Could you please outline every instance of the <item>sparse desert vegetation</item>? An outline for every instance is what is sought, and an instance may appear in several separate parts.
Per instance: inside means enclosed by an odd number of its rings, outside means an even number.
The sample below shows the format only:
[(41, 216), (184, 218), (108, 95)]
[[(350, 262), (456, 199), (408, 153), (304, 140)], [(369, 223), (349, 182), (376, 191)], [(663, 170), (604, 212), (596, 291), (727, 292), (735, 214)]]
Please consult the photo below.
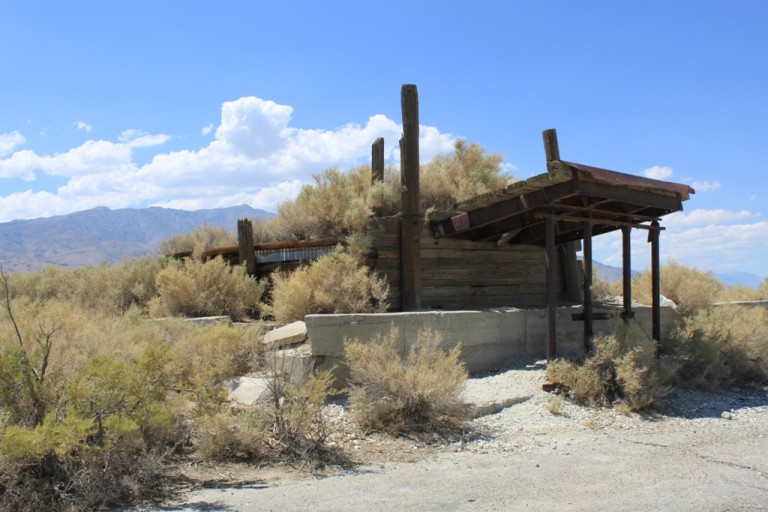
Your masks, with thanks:
[[(347, 173), (326, 170), (292, 202), (281, 205), (277, 218), (254, 225), (255, 240), (345, 238), (337, 251), (296, 269), (258, 281), (218, 258), (201, 260), (203, 249), (235, 243), (231, 235), (208, 226), (166, 242), (157, 256), (70, 270), (54, 268), (0, 275), (0, 506), (9, 509), (91, 509), (162, 496), (174, 487), (179, 461), (269, 463), (281, 460), (308, 466), (345, 462), (344, 453), (327, 441), (330, 428), (322, 411), (333, 381), (329, 373), (309, 374), (299, 379), (279, 370), (278, 355), (263, 349), (263, 320), (292, 321), (310, 313), (385, 311), (388, 288), (363, 265), (361, 222), (375, 206), (390, 215), (396, 215), (400, 181), (390, 168), (383, 184), (371, 186), (369, 168), (359, 167)], [(620, 405), (622, 410), (640, 410), (655, 406), (675, 386), (707, 387), (765, 385), (768, 380), (768, 320), (766, 310), (735, 306), (711, 308), (710, 303), (721, 299), (766, 298), (768, 280), (757, 290), (726, 289), (709, 274), (674, 264), (662, 268), (662, 293), (676, 300), (685, 320), (659, 359), (653, 342), (629, 329), (615, 337), (596, 339), (594, 354), (580, 362), (558, 361), (549, 365), (549, 378), (559, 383), (564, 394), (550, 401), (549, 410), (558, 416), (566, 406), (564, 397), (599, 406)], [(459, 397), (468, 374), (460, 360), (460, 348), (443, 349), (439, 333), (425, 331), (408, 351), (398, 347), (398, 333), (371, 340), (351, 340), (345, 347), (351, 375), (349, 407), (361, 431), (401, 435), (447, 432), (462, 426), (470, 411)], [(501, 173), (499, 158), (464, 142), (423, 169), (423, 209), (445, 209), (469, 196), (499, 188), (511, 178)], [(257, 371), (269, 381), (263, 401), (234, 407), (226, 401), (228, 380)], [(198, 325), (184, 321), (184, 317), (223, 315), (240, 324)], [(635, 282), (636, 297), (642, 299), (648, 277), (641, 275)], [(192, 250), (193, 257), (178, 261), (163, 254)], [(606, 295), (615, 292), (615, 283), (597, 283)]]

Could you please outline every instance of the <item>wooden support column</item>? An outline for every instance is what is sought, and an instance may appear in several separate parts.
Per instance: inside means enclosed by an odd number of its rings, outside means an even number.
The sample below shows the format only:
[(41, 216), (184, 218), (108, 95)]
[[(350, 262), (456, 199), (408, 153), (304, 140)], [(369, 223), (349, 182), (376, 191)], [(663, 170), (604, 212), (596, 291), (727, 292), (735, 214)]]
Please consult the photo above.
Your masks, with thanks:
[[(374, 186), (379, 183), (383, 182), (384, 178), (384, 138), (377, 138), (372, 145), (371, 179)], [(381, 216), (381, 206), (379, 205), (373, 209), (373, 216), (377, 217)]]
[(555, 247), (554, 243), (555, 233), (555, 219), (548, 216), (545, 220), (545, 244), (546, 286), (547, 322), (547, 360), (552, 361), (556, 356), (556, 305), (555, 282)]
[(546, 158), (547, 163), (560, 160), (559, 148), (557, 138), (556, 129), (547, 129), (542, 132), (543, 139)]
[(421, 271), (420, 238), (422, 220), (420, 210), (419, 173), (419, 120), (417, 87), (406, 83), (401, 90), (401, 101), (403, 124), (403, 136), (401, 140), (401, 183), (402, 187), (401, 204), (402, 210), (401, 227), (402, 307), (403, 311), (418, 311), (421, 307)]
[(578, 248), (578, 242), (568, 242), (560, 245), (561, 264), (567, 299), (574, 303), (580, 302), (582, 297), (582, 287), (583, 279), (580, 272), (581, 269), (576, 255)]
[(584, 336), (583, 340), (585, 353), (590, 353), (592, 349), (592, 339), (594, 334), (593, 325), (592, 290), (592, 277), (593, 269), (592, 246), (592, 226), (591, 222), (583, 222), (583, 252), (584, 274), (584, 284), (583, 289), (584, 295), (583, 300)]
[(252, 276), (256, 276), (256, 257), (252, 224), (250, 220), (247, 219), (237, 220), (238, 245), (241, 264), (245, 262), (247, 273)]
[(629, 314), (632, 309), (632, 288), (631, 283), (632, 279), (631, 270), (631, 227), (627, 226), (621, 227), (622, 235), (622, 265), (623, 275), (622, 279), (623, 287), (623, 306), (625, 314), (624, 318), (627, 322), (629, 319)]
[(648, 240), (651, 244), (651, 263), (652, 285), (652, 337), (656, 344), (656, 355), (660, 356), (661, 329), (660, 294), (660, 254), (659, 247), (660, 231), (658, 221), (654, 220), (651, 224), (652, 229), (649, 231)]

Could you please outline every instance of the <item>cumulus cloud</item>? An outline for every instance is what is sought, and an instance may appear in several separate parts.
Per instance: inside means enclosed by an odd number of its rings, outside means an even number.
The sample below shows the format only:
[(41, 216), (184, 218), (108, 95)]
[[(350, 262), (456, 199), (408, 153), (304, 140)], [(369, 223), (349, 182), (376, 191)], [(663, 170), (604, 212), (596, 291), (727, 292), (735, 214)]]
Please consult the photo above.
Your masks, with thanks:
[(204, 137), (205, 136), (212, 132), (214, 127), (214, 125), (213, 124), (209, 124), (201, 129), (201, 133)]
[(75, 126), (78, 131), (82, 131), (88, 133), (92, 131), (92, 126), (85, 122), (81, 121), (75, 121)]
[(645, 177), (653, 179), (661, 180), (665, 180), (671, 177), (674, 171), (671, 167), (661, 166), (657, 165), (646, 169), (642, 172)]
[(721, 183), (718, 181), (694, 181), (690, 184), (696, 192), (707, 192), (712, 190), (716, 190), (721, 188)]
[[(385, 139), (385, 159), (396, 164), (399, 160), (399, 139), (403, 130), (399, 124), (383, 115), (371, 115), (364, 124), (350, 123), (334, 129), (310, 129), (291, 126), (293, 107), (254, 97), (245, 97), (222, 104), (219, 126), (203, 128), (203, 133), (213, 133), (213, 139), (203, 147), (164, 152), (159, 147), (171, 138), (163, 134), (151, 134), (135, 129), (124, 130), (115, 141), (90, 140), (65, 152), (52, 155), (40, 155), (28, 149), (11, 153), (23, 140), (7, 136), (3, 139), (9, 158), (0, 159), (0, 177), (15, 176), (33, 181), (38, 174), (67, 178), (66, 184), (55, 190), (32, 190), (0, 197), (0, 221), (65, 213), (101, 205), (113, 207), (143, 207), (151, 205), (192, 209), (248, 204), (254, 207), (274, 211), (280, 202), (295, 197), (302, 185), (311, 181), (311, 176), (329, 167), (344, 169), (370, 161), (371, 144), (377, 137)], [(438, 154), (452, 150), (455, 137), (430, 126), (420, 126), (421, 160), (426, 161)], [(148, 163), (141, 165), (134, 160), (133, 153), (136, 148), (156, 148), (157, 152)]]
[(7, 155), (17, 147), (23, 144), (26, 140), (24, 136), (17, 131), (14, 131), (10, 133), (0, 133), (0, 157)]

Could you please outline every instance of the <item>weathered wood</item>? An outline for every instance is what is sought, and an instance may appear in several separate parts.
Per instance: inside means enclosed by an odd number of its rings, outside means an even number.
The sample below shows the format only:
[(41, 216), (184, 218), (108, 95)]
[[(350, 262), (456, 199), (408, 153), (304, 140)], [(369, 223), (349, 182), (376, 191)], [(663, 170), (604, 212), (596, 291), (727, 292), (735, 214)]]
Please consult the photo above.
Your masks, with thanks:
[(241, 263), (244, 262), (246, 265), (246, 270), (249, 275), (256, 275), (256, 255), (254, 243), (252, 223), (249, 219), (240, 219), (237, 221), (238, 243), (238, 250)]
[(552, 219), (546, 219), (546, 237), (545, 241), (546, 257), (546, 297), (547, 317), (546, 344), (547, 360), (552, 361), (556, 356), (556, 305), (555, 282), (555, 251), (554, 247), (555, 229), (555, 221)]
[(556, 129), (547, 129), (542, 133), (546, 157), (546, 161), (548, 162), (560, 160), (559, 148), (558, 143)]
[(623, 295), (623, 305), (625, 312), (630, 312), (632, 309), (632, 281), (631, 258), (631, 228), (626, 226), (622, 228), (622, 273)]
[[(372, 145), (372, 162), (371, 166), (372, 174), (371, 178), (373, 186), (384, 181), (384, 138), (377, 138)], [(378, 206), (373, 209), (373, 216), (378, 218), (381, 214), (381, 207)]]
[(594, 334), (592, 319), (593, 318), (592, 297), (592, 279), (593, 267), (592, 244), (592, 224), (589, 222), (584, 222), (583, 227), (583, 253), (584, 275), (583, 298), (584, 330), (583, 339), (584, 349), (587, 354), (591, 351), (591, 345)]
[[(661, 292), (660, 287), (660, 251), (659, 247), (660, 229), (654, 229), (649, 231), (649, 241), (651, 245), (652, 302), (652, 338), (656, 343), (656, 356), (660, 356), (661, 327), (660, 296)], [(651, 225), (657, 228), (660, 227), (658, 221), (654, 221)]]
[(581, 271), (582, 267), (579, 263), (576, 255), (577, 251), (577, 242), (570, 242), (560, 245), (561, 265), (567, 300), (576, 303), (580, 302), (582, 297), (582, 278)]
[(403, 136), (401, 140), (401, 173), (402, 185), (401, 206), (402, 210), (401, 225), (402, 281), (402, 307), (404, 311), (416, 311), (421, 309), (421, 280), (420, 245), (421, 223), (419, 180), (419, 126), (418, 97), (416, 85), (407, 84), (402, 86), (401, 93), (401, 101), (403, 124)]

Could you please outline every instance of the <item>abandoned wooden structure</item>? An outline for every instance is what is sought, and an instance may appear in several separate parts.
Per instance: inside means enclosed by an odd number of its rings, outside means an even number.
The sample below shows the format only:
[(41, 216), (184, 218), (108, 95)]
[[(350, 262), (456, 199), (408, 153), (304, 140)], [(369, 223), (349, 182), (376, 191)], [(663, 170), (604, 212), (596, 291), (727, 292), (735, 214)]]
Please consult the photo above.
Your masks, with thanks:
[[(594, 320), (600, 317), (592, 312), (592, 237), (620, 229), (623, 237), (623, 305), (616, 313), (626, 319), (632, 318), (630, 239), (631, 229), (647, 230), (652, 256), (652, 336), (657, 342), (661, 339), (659, 281), (661, 216), (682, 210), (682, 203), (695, 191), (687, 185), (650, 179), (561, 160), (555, 129), (543, 131), (547, 172), (509, 185), (503, 189), (463, 201), (450, 212), (434, 212), (426, 219), (420, 209), (419, 178), (419, 127), (417, 86), (404, 84), (401, 91), (403, 134), (401, 141), (401, 214), (384, 219), (376, 210), (365, 226), (370, 245), (368, 263), (372, 270), (384, 277), (390, 286), (390, 307), (394, 311), (481, 309), (494, 307), (547, 308), (547, 358), (555, 358), (555, 311), (558, 305), (583, 304), (583, 313), (572, 316), (574, 321), (584, 322), (584, 349), (589, 352)], [(239, 246), (205, 251), (204, 257), (220, 256), (233, 263), (246, 263), (250, 274), (260, 276), (276, 270), (288, 270), (334, 250), (339, 241), (295, 241), (254, 244), (249, 221), (238, 221)], [(384, 178), (384, 140), (378, 138), (372, 145), (372, 182), (379, 182)], [(583, 245), (583, 265), (576, 259), (579, 245)]]
[[(573, 317), (584, 322), (584, 347), (589, 352), (592, 335), (592, 236), (621, 229), (623, 236), (623, 307), (620, 313), (625, 319), (632, 316), (630, 238), (631, 229), (647, 230), (652, 253), (653, 339), (660, 341), (659, 249), (660, 217), (682, 209), (682, 203), (695, 191), (687, 185), (650, 179), (561, 160), (555, 130), (543, 131), (547, 172), (509, 185), (501, 190), (473, 198), (456, 205), (455, 212), (438, 213), (425, 220), (419, 211), (418, 158), (418, 105), (415, 85), (403, 85), (402, 100), (404, 133), (401, 142), (402, 215), (396, 218), (368, 220), (367, 230), (371, 241), (370, 266), (386, 277), (391, 288), (390, 303), (404, 311), (424, 309), (470, 309), (494, 307), (546, 308), (548, 313), (547, 358), (555, 358), (555, 308), (560, 304), (583, 303), (583, 314)], [(382, 168), (383, 152), (377, 140), (372, 151), (374, 169)], [(577, 243), (583, 242), (583, 270), (576, 260)], [(381, 179), (381, 174), (374, 172), (372, 179)]]

